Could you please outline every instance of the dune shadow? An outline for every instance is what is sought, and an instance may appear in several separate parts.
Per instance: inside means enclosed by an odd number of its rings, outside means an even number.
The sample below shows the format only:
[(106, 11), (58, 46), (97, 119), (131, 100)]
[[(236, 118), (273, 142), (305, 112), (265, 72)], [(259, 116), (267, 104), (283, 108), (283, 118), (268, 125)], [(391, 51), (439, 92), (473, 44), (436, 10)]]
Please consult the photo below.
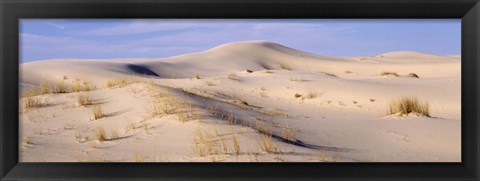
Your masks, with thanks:
[(110, 117), (122, 114), (128, 112), (132, 110), (132, 108), (128, 108), (126, 109), (125, 109), (118, 111), (106, 114), (105, 115), (106, 117)]
[(159, 77), (159, 74), (158, 74), (147, 67), (142, 65), (129, 64), (128, 63), (127, 68), (132, 71), (136, 74), (152, 76)]

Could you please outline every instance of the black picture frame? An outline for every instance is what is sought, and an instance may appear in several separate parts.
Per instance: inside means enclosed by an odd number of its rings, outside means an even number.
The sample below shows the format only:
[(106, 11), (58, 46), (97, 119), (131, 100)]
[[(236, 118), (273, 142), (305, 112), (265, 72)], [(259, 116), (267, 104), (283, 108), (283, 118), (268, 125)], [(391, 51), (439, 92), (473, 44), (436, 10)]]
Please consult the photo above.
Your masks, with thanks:
[[(479, 180), (479, 106), (480, 34), (480, 4), (478, 0), (303, 0), (299, 1), (261, 0), (198, 0), (162, 0), (158, 1), (148, 0), (34, 0), (0, 0), (0, 24), (1, 28), (0, 39), (0, 88), (0, 147), (0, 180), (139, 180), (143, 179), (160, 180), (234, 180), (295, 180), (300, 179), (319, 180)], [(462, 99), (462, 163), (285, 163), (281, 164), (277, 163), (18, 163), (18, 83), (19, 41), (19, 22), (21, 18), (229, 18), (338, 18), (411, 19), (450, 18), (462, 20), (462, 80)]]

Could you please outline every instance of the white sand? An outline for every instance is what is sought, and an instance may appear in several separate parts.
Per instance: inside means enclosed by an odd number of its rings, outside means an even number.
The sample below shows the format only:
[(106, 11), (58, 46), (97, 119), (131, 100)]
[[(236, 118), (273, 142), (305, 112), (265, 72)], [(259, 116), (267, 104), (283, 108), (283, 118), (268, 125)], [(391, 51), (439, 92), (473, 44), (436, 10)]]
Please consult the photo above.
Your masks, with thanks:
[[(87, 81), (95, 85), (97, 89), (86, 92), (47, 94), (33, 97), (49, 104), (20, 112), (20, 162), (64, 162), (87, 161), (127, 162), (136, 161), (152, 162), (227, 161), (338, 161), (371, 162), (459, 162), (461, 157), (461, 102), (460, 98), (461, 82), (460, 56), (440, 56), (408, 51), (386, 53), (381, 55), (358, 57), (334, 57), (313, 55), (269, 42), (252, 41), (226, 44), (201, 52), (166, 58), (146, 59), (81, 60), (73, 59), (49, 60), (20, 64), (20, 86), (22, 95), (31, 87), (38, 87), (41, 81), (51, 84), (62, 81), (68, 84), (77, 81)], [(174, 96), (181, 101), (190, 100), (196, 117), (186, 122), (179, 121), (179, 113), (167, 113), (150, 118), (153, 99), (152, 93), (169, 90), (171, 95), (160, 99), (165, 101)], [(391, 100), (403, 96), (414, 96), (429, 103), (431, 117), (409, 115), (405, 116), (387, 115), (386, 110)], [(211, 134), (206, 140), (214, 140), (211, 149), (224, 148), (218, 145), (226, 145), (227, 150), (202, 157), (194, 151), (194, 140), (200, 129)], [(262, 147), (262, 133), (257, 131), (259, 125), (269, 125), (273, 127), (273, 143), (278, 147), (278, 151), (266, 152)], [(76, 99), (81, 94), (89, 95), (108, 117), (92, 121), (92, 105), (79, 106)], [(139, 80), (122, 87), (106, 88), (106, 81), (122, 77), (129, 80), (135, 77)], [(102, 142), (98, 140), (96, 134), (98, 125), (105, 129), (107, 140)], [(284, 137), (287, 130), (292, 132), (296, 145), (277, 138)], [(235, 153), (233, 135), (238, 138), (240, 154)], [(383, 71), (394, 72), (401, 76), (378, 76)], [(235, 117), (235, 124), (227, 124), (228, 116)], [(316, 98), (304, 98), (308, 92), (316, 94)], [(216, 105), (218, 114), (212, 114), (208, 111)], [(119, 134), (117, 139), (109, 140), (115, 131)], [(408, 77), (409, 72), (417, 74), (420, 78)], [(159, 76), (146, 76), (140, 74), (148, 72)], [(191, 112), (190, 106), (185, 105), (182, 110)], [(295, 99), (296, 92), (303, 96)], [(246, 69), (254, 71), (249, 74)], [(198, 74), (200, 79), (193, 78)], [(190, 92), (186, 95), (182, 90)]]

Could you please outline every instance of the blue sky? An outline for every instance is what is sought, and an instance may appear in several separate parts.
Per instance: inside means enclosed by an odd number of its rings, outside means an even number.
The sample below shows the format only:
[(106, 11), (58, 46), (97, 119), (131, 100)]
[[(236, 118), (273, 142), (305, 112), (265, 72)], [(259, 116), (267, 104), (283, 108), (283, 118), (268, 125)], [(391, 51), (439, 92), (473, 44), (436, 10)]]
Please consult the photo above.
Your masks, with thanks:
[(417, 51), (434, 54), (445, 55), (460, 54), (461, 46), (461, 19), (439, 20), (312, 20), (289, 19), (277, 20), (258, 19), (254, 20), (219, 20), (159, 19), (155, 20), (141, 19), (114, 19), (104, 20), (94, 19), (74, 20), (52, 19), (22, 19), (20, 23), (20, 52), (21, 62), (60, 58), (108, 59), (113, 58), (151, 58), (172, 56), (192, 52), (203, 51), (221, 44), (238, 41), (263, 40), (275, 42), (293, 48), (321, 55), (342, 56), (357, 56), (376, 55), (392, 51)]

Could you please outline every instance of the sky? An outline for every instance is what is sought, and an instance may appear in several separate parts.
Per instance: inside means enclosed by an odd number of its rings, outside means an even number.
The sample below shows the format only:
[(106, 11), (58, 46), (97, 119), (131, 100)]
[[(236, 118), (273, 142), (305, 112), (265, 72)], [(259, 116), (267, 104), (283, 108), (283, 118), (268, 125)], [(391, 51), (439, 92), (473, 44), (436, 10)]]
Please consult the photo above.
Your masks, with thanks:
[(67, 58), (96, 59), (131, 58), (159, 58), (206, 50), (222, 44), (239, 41), (261, 40), (274, 42), (296, 49), (320, 55), (335, 56), (363, 56), (376, 55), (393, 51), (416, 51), (440, 55), (450, 55), (461, 54), (461, 19), (396, 20), (294, 19), (202, 19), (73, 19), (21, 19), (20, 24), (20, 63), (41, 60)]

